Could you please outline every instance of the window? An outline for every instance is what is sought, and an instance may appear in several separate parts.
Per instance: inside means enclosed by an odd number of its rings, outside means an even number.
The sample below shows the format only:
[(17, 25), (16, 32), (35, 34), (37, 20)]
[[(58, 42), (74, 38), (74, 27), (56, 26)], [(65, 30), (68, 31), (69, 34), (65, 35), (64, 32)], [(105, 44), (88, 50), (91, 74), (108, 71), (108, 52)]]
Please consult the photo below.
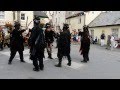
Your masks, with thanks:
[(94, 37), (94, 30), (91, 30), (91, 35), (93, 39)]
[(70, 24), (70, 20), (68, 18), (67, 23)]
[(15, 20), (15, 12), (13, 12), (13, 20)]
[(57, 17), (56, 19), (56, 25), (57, 23)]
[(72, 14), (73, 15), (76, 13), (73, 11)]
[(112, 33), (116, 40), (117, 38), (118, 40), (118, 28), (114, 28), (116, 29), (112, 29)]
[(78, 24), (82, 23), (81, 22), (81, 16), (78, 20)]
[(0, 11), (0, 19), (4, 19), (5, 17), (5, 12), (4, 11)]
[(21, 16), (21, 20), (25, 20), (25, 14), (22, 13)]

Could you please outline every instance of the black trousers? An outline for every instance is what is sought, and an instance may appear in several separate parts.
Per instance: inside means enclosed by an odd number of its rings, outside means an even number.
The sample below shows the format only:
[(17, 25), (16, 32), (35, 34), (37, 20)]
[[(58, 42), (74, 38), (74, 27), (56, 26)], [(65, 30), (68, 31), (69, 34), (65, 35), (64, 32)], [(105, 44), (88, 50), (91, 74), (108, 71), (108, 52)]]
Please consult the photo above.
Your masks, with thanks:
[(89, 61), (89, 50), (84, 52), (83, 51), (83, 55), (84, 61)]
[(35, 59), (34, 57), (33, 64), (36, 69), (43, 68), (44, 66), (43, 62), (44, 52), (42, 53), (36, 52)]
[[(17, 52), (17, 50), (11, 50), (10, 58), (9, 60), (11, 63), (14, 58)], [(24, 60), (23, 55), (23, 51), (19, 50), (18, 51), (18, 52), (20, 56), (20, 60), (23, 61)]]
[[(62, 59), (64, 55), (61, 54), (58, 58), (59, 58), (59, 61), (61, 64), (62, 60)], [(65, 55), (67, 56), (68, 62), (71, 62), (71, 58), (70, 54)]]
[(0, 47), (2, 51), (3, 49), (3, 40), (0, 44)]

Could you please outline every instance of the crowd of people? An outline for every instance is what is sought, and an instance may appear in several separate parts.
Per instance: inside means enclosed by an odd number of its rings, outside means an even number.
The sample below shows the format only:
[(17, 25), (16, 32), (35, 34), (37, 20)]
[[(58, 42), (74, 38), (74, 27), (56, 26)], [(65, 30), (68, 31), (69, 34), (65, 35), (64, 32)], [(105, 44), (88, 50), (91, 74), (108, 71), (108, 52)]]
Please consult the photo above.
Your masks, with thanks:
[(107, 45), (106, 49), (111, 50), (115, 50), (113, 49), (118, 47), (118, 44), (116, 40), (115, 39), (114, 35), (109, 35), (108, 34)]
[[(10, 50), (10, 57), (8, 61), (8, 64), (11, 65), (14, 58), (17, 52), (19, 53), (20, 57), (20, 62), (25, 63), (23, 51), (24, 51), (24, 43), (27, 41), (28, 46), (30, 50), (30, 60), (32, 60), (34, 68), (32, 69), (35, 71), (44, 70), (44, 64), (43, 60), (45, 57), (44, 52), (45, 54), (45, 49), (47, 50), (48, 56), (49, 59), (53, 59), (52, 54), (52, 48), (54, 40), (55, 37), (56, 39), (56, 47), (58, 51), (57, 55), (58, 59), (58, 64), (54, 66), (57, 67), (62, 67), (62, 62), (63, 56), (66, 56), (68, 60), (67, 66), (71, 66), (72, 62), (71, 55), (70, 56), (71, 48), (71, 40), (72, 42), (71, 34), (69, 29), (69, 25), (64, 23), (62, 31), (61, 29), (60, 32), (56, 33), (51, 25), (48, 22), (45, 26), (45, 30), (44, 31), (40, 25), (40, 19), (36, 17), (34, 20), (34, 27), (30, 30), (29, 31), (27, 35), (26, 34), (27, 39), (26, 40), (23, 36), (23, 32), (25, 32), (25, 30), (23, 30), (20, 28), (21, 26), (19, 22), (15, 22), (14, 28), (10, 34), (10, 40), (9, 44)], [(80, 42), (81, 42), (80, 48), (78, 52), (81, 52), (81, 55), (83, 55), (83, 61), (81, 62), (85, 62), (85, 63), (89, 61), (89, 57), (90, 43), (90, 37), (88, 29), (88, 27), (86, 26), (83, 27), (83, 32), (79, 32), (79, 36), (81, 36)], [(2, 45), (2, 41), (5, 39), (3, 38), (1, 39), (0, 40)], [(3, 35), (2, 38), (3, 36), (4, 38), (4, 34), (0, 34)], [(0, 31), (2, 31), (1, 29), (0, 27)], [(2, 46), (1, 49), (3, 48)]]
[[(9, 65), (13, 63), (12, 62), (17, 52), (19, 53), (20, 57), (20, 62), (25, 63), (23, 51), (24, 51), (24, 44), (26, 43), (30, 50), (29, 54), (30, 58), (33, 62), (33, 66), (34, 66), (33, 70), (35, 71), (44, 70), (44, 64), (43, 60), (45, 57), (44, 52), (45, 54), (45, 50), (47, 51), (49, 60), (50, 59), (53, 59), (52, 54), (52, 49), (53, 43), (55, 40), (53, 39), (56, 39), (56, 48), (58, 51), (57, 56), (58, 60), (58, 64), (54, 66), (57, 67), (62, 67), (62, 60), (64, 56), (67, 57), (68, 61), (67, 65), (70, 66), (72, 65), (72, 61), (70, 53), (71, 53), (71, 42), (79, 42), (80, 46), (80, 48), (78, 52), (83, 56), (83, 61), (80, 61), (86, 63), (89, 61), (89, 56), (90, 44), (92, 41), (92, 44), (96, 44), (100, 41), (101, 46), (104, 46), (105, 44), (106, 35), (103, 33), (101, 34), (100, 39), (99, 41), (97, 37), (97, 35), (95, 39), (89, 34), (89, 27), (85, 25), (84, 27), (83, 25), (83, 30), (78, 30), (78, 32), (77, 33), (75, 29), (72, 34), (71, 32), (70, 34), (69, 26), (68, 24), (64, 24), (63, 27), (63, 29), (58, 32), (55, 32), (54, 29), (51, 24), (47, 23), (45, 26), (45, 30), (42, 29), (44, 28), (40, 26), (40, 19), (36, 17), (33, 21), (34, 21), (34, 26), (33, 28), (29, 30), (28, 34), (25, 36), (23, 36), (23, 33), (27, 30), (23, 30), (20, 28), (21, 26), (19, 22), (15, 22), (14, 27), (14, 29), (6, 30), (7, 34), (8, 35), (5, 35), (5, 31), (0, 25), (0, 50), (3, 50), (5, 46), (9, 46), (7, 47), (10, 48), (10, 57), (8, 63)], [(108, 49), (112, 50), (118, 46), (118, 44), (116, 43), (114, 35), (108, 35), (106, 49)]]
[(10, 30), (12, 29), (8, 29), (5, 27), (1, 27), (0, 25), (0, 50), (1, 52), (4, 48), (5, 47), (7, 46), (9, 49), (10, 45)]
[[(98, 39), (97, 35), (95, 38), (91, 36), (91, 43), (94, 44), (100, 44), (101, 48), (102, 47), (106, 46), (106, 49), (110, 50), (114, 50), (115, 48), (119, 47), (119, 43), (120, 43), (118, 39), (117, 40), (113, 34), (109, 35), (106, 37), (106, 35), (104, 33), (103, 31), (100, 37), (100, 39)], [(107, 43), (105, 45), (105, 43), (107, 39)]]

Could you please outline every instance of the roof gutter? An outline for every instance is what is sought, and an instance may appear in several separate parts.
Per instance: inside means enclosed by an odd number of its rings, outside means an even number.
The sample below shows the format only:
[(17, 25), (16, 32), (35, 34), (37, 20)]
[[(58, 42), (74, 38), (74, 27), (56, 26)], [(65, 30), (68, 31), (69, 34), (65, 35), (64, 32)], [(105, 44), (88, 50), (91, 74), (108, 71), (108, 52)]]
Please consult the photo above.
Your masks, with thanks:
[(79, 13), (75, 14), (66, 18), (67, 19), (68, 19), (80, 16), (84, 15), (84, 13)]
[(91, 28), (102, 27), (112, 26), (116, 26), (120, 25), (120, 24), (115, 24), (113, 25), (109, 25), (97, 26), (93, 26), (89, 27), (91, 26), (88, 27)]

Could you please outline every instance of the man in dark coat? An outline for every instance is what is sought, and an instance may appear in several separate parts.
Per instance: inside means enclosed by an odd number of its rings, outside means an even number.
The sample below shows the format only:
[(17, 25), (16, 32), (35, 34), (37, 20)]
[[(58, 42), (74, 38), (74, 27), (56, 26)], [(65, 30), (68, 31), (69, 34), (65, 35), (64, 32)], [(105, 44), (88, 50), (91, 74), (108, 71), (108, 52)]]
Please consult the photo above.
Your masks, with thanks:
[(61, 67), (62, 60), (63, 56), (67, 56), (68, 60), (68, 64), (66, 65), (71, 66), (71, 62), (70, 51), (71, 39), (71, 35), (69, 31), (69, 27), (68, 24), (64, 24), (63, 30), (64, 31), (60, 33), (60, 36), (58, 42), (58, 56), (59, 62), (56, 66), (55, 64), (56, 67)]
[(15, 22), (15, 27), (14, 25), (15, 28), (11, 34), (10, 37), (10, 48), (11, 54), (8, 64), (11, 64), (14, 57), (15, 57), (17, 50), (20, 56), (20, 60), (21, 62), (25, 62), (23, 57), (24, 45), (23, 46), (24, 40), (22, 34), (24, 31), (25, 30), (20, 30), (20, 23), (19, 22)]
[(89, 34), (88, 27), (84, 27), (83, 29), (83, 33), (81, 42), (81, 46), (80, 50), (82, 55), (83, 55), (83, 61), (80, 62), (85, 62), (89, 61), (89, 57), (88, 53), (89, 55), (90, 45), (90, 38)]
[(35, 26), (33, 27), (29, 41), (30, 46), (29, 44), (31, 51), (30, 49), (31, 57), (32, 61), (33, 59), (33, 64), (35, 68), (32, 69), (35, 71), (43, 70), (44, 68), (43, 60), (44, 56), (45, 43), (45, 39), (44, 32), (40, 26), (40, 19), (39, 18), (35, 18), (34, 23)]
[(52, 45), (54, 41), (55, 33), (51, 28), (51, 25), (49, 24), (46, 25), (45, 36), (45, 40), (47, 44), (47, 46), (48, 58), (53, 59), (52, 56)]

